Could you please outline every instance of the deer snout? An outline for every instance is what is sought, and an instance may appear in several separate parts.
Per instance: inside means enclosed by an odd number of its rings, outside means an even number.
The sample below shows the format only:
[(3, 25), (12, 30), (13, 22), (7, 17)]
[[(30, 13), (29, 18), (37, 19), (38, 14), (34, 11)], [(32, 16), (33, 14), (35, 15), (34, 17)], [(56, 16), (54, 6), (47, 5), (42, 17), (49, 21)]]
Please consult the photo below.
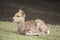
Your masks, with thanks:
[(13, 17), (13, 21), (15, 18), (16, 17)]
[(15, 17), (12, 17), (13, 21), (15, 20)]
[(14, 17), (13, 18), (14, 20)]

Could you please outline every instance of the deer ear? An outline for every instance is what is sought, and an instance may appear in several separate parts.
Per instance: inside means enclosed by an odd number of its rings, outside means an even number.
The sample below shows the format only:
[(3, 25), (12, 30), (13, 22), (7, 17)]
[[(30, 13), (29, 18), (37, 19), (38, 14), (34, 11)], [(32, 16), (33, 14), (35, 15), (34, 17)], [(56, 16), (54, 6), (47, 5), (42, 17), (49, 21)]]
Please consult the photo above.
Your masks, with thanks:
[(25, 13), (26, 12), (22, 11), (22, 16), (25, 17)]
[(20, 7), (19, 14), (24, 17), (25, 17), (25, 13)]
[(20, 12), (23, 10), (20, 8), (19, 11)]

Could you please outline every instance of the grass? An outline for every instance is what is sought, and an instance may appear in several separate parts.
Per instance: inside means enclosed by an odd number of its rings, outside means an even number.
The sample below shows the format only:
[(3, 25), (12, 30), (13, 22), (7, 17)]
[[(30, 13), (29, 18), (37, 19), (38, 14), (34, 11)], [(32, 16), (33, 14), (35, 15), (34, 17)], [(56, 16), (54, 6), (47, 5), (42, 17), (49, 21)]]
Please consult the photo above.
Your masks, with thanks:
[(59, 25), (55, 25), (47, 24), (50, 30), (50, 35), (48, 36), (29, 36), (17, 34), (17, 29), (16, 25), (17, 27), (16, 23), (10, 22), (6, 22), (0, 21), (0, 40), (60, 40), (60, 26)]

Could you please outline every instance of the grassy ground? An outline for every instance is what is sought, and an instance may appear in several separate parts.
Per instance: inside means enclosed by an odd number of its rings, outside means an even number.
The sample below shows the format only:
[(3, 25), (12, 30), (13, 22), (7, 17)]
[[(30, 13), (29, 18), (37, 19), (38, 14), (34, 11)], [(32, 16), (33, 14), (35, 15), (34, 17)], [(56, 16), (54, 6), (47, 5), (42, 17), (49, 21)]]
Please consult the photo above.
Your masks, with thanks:
[(17, 29), (16, 25), (17, 27), (16, 23), (10, 22), (6, 22), (0, 21), (0, 40), (60, 40), (60, 26), (59, 25), (55, 25), (47, 24), (50, 30), (50, 34), (47, 38), (47, 36), (31, 36), (21, 35), (16, 33)]

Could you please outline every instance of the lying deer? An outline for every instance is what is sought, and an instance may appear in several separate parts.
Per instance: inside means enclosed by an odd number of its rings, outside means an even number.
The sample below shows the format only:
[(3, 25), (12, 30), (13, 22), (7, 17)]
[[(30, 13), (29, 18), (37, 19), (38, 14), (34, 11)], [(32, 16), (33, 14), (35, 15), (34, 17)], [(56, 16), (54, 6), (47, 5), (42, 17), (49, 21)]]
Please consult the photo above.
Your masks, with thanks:
[(17, 24), (18, 31), (20, 34), (29, 35), (38, 35), (42, 34), (45, 35), (49, 35), (49, 31), (46, 24), (44, 23), (45, 22), (40, 19), (33, 20), (27, 21), (25, 21), (25, 14), (23, 10), (21, 8), (15, 15), (13, 18), (14, 22), (18, 23)]

